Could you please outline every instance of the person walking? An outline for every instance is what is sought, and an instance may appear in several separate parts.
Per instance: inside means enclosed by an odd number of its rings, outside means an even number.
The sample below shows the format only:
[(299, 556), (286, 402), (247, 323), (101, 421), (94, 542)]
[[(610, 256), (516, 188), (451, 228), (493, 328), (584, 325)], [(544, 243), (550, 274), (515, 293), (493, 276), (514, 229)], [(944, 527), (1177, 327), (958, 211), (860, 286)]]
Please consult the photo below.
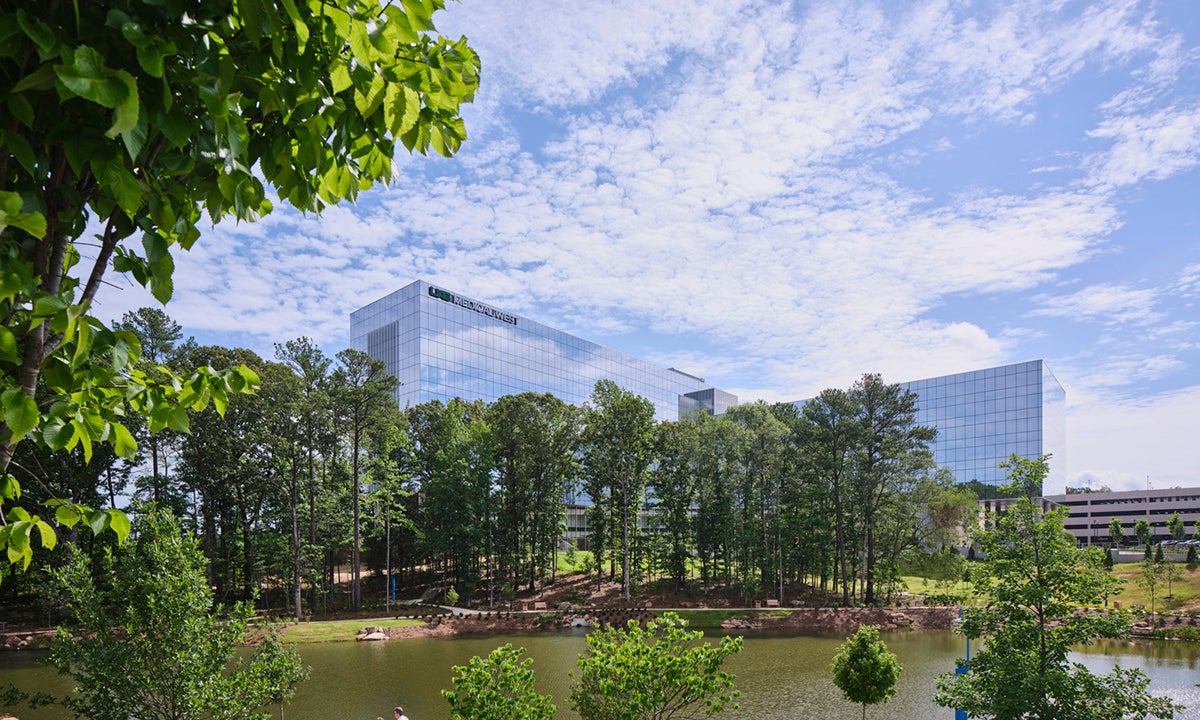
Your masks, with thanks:
[(404, 713), (402, 707), (396, 706), (394, 709), (395, 720), (409, 720)]

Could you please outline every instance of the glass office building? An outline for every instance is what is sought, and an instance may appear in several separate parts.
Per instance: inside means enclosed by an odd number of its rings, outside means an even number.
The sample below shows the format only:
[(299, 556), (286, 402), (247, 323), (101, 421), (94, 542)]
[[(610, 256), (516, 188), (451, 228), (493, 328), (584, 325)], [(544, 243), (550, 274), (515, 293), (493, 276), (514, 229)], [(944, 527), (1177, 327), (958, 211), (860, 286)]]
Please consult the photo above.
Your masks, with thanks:
[(1014, 453), (1025, 458), (1035, 458), (1043, 454), (1052, 454), (1043, 493), (1062, 492), (1066, 485), (1065, 450), (1066, 401), (1064, 390), (1044, 361), (1026, 362), (901, 383), (902, 387), (917, 394), (919, 399), (917, 423), (937, 427), (938, 436), (933, 448), (936, 463), (951, 469), (959, 481), (977, 480), (988, 485), (1001, 485), (1006, 479), (1006, 472), (998, 466)]
[(653, 402), (658, 420), (677, 420), (681, 414), (698, 410), (719, 413), (737, 401), (736, 397), (707, 385), (703, 379), (669, 368), (664, 368), (427, 283), (418, 281), (351, 313), (351, 346), (385, 362), (388, 371), (401, 381), (396, 396), (401, 408), (433, 400), (447, 401), (455, 397), (492, 402), (502, 396), (524, 392), (551, 393), (568, 403), (581, 405), (588, 400), (598, 379), (606, 379)]
[[(401, 382), (396, 395), (401, 408), (433, 400), (447, 401), (455, 397), (492, 402), (502, 396), (529, 391), (551, 393), (568, 403), (581, 405), (588, 400), (597, 380), (606, 379), (653, 402), (658, 420), (674, 420), (698, 410), (718, 415), (737, 404), (737, 397), (682, 371), (664, 368), (427, 283), (418, 281), (351, 313), (351, 346), (379, 359)], [(1000, 485), (1006, 476), (998, 466), (1013, 453), (1028, 458), (1052, 454), (1044, 493), (1061, 492), (1065, 489), (1065, 391), (1043, 361), (1038, 360), (901, 383), (902, 387), (918, 395), (917, 422), (938, 428), (933, 450), (936, 462), (950, 469), (959, 481), (977, 480), (988, 485)]]

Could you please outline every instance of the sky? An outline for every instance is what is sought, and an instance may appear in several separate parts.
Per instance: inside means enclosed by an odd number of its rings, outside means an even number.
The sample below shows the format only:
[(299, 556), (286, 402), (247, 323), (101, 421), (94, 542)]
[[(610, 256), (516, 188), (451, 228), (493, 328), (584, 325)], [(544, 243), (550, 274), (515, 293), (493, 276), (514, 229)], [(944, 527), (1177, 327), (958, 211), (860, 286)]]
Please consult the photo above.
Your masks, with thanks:
[[(256, 224), (218, 224), (177, 261), (175, 296), (166, 311), (200, 341), (248, 347), (270, 358), (274, 343), (308, 335), (332, 354), (348, 344), (349, 312), (419, 278), (624, 352), (695, 374), (745, 400), (797, 400), (876, 372), (895, 382), (1043, 358), (1067, 391), (1067, 484), (1128, 489), (1200, 485), (1194, 450), (1200, 413), (1200, 14), (1194, 0), (1095, 2), (872, 2), (628, 1), (465, 0), (434, 16), (443, 35), (466, 35), (483, 60), (481, 91), (464, 113), (469, 138), (456, 158), (403, 157), (394, 183), (313, 217), (284, 206)], [(141, 290), (119, 284), (100, 296), (99, 314), (110, 318), (153, 301)]]

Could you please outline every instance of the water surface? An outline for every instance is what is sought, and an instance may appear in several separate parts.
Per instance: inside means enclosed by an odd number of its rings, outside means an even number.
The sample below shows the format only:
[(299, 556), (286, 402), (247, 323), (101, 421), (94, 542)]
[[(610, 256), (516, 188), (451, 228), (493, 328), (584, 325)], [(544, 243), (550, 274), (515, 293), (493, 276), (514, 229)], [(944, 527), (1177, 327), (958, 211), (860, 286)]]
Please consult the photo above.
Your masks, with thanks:
[[(578, 716), (567, 706), (571, 676), (578, 655), (585, 647), (583, 631), (517, 635), (408, 639), (377, 643), (345, 643), (300, 646), (300, 653), (313, 672), (285, 709), (284, 720), (372, 720), (380, 716), (390, 718), (390, 708), (401, 703), (411, 720), (446, 720), (449, 708), (439, 691), (452, 686), (453, 666), (465, 664), (473, 655), (484, 655), (506, 642), (525, 647), (534, 661), (538, 692), (553, 695), (561, 720), (576, 720)], [(727, 662), (726, 668), (737, 676), (742, 712), (728, 717), (746, 720), (793, 720), (800, 718), (861, 719), (861, 707), (846, 702), (832, 682), (830, 664), (842, 636), (784, 636), (747, 634), (744, 651)], [(963, 638), (948, 632), (883, 633), (883, 638), (904, 667), (893, 700), (869, 710), (868, 717), (895, 720), (952, 719), (954, 713), (933, 703), (934, 677), (953, 668), (955, 660), (964, 654)], [(1200, 720), (1200, 645), (1159, 641), (1113, 642), (1098, 643), (1073, 657), (1101, 673), (1120, 663), (1122, 667), (1141, 667), (1152, 679), (1152, 689), (1187, 705), (1179, 720)], [(35, 664), (31, 653), (0, 653), (0, 685), (14, 682), (25, 688), (62, 692), (69, 685), (52, 670)], [(21, 711), (21, 720), (65, 720), (71, 716), (56, 707), (35, 712)]]

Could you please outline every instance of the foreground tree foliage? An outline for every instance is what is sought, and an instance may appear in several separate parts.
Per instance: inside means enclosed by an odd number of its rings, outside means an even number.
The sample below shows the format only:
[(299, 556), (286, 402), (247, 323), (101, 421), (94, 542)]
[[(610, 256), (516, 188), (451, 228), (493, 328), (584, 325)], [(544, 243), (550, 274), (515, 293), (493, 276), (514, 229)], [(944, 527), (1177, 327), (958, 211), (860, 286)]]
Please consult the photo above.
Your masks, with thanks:
[(839, 647), (832, 664), (834, 681), (847, 700), (861, 704), (863, 708), (863, 718), (866, 718), (867, 706), (885, 702), (893, 696), (902, 667), (893, 653), (889, 652), (884, 642), (880, 639), (878, 626), (863, 625)]
[(687, 622), (670, 612), (655, 621), (648, 622), (644, 629), (631, 619), (625, 628), (603, 627), (588, 634), (588, 649), (578, 660), (580, 672), (571, 690), (570, 703), (583, 720), (683, 720), (712, 716), (728, 709), (737, 710), (736, 699), (740, 693), (734, 689), (734, 676), (721, 669), (726, 658), (742, 650), (742, 638), (724, 637), (717, 646), (702, 642), (703, 631), (687, 631)]
[(1078, 607), (1096, 607), (1119, 590), (1119, 581), (1104, 571), (1100, 548), (1078, 548), (1072, 536), (1064, 530), (1062, 513), (1042, 510), (1025, 489), (1040, 488), (1048, 469), (1046, 456), (1032, 461), (1013, 455), (1007, 464), (1012, 493), (1024, 495), (1002, 515), (992, 518), (991, 528), (978, 531), (976, 541), (986, 555), (973, 579), (982, 603), (965, 610), (962, 631), (973, 639), (984, 639), (983, 648), (971, 660), (968, 674), (947, 674), (938, 678), (938, 705), (963, 709), (972, 717), (1002, 720), (1112, 720), (1173, 717), (1178, 708), (1168, 700), (1148, 693), (1148, 679), (1142, 671), (1117, 668), (1107, 675), (1093, 675), (1084, 665), (1068, 660), (1070, 648), (1101, 638), (1127, 637), (1131, 626), (1128, 614), (1075, 613)]
[(139, 519), (136, 539), (101, 571), (104, 582), (93, 581), (93, 570), (80, 554), (57, 574), (75, 623), (60, 627), (48, 661), (62, 673), (70, 676), (75, 685), (73, 694), (61, 700), (77, 717), (95, 720), (126, 720), (133, 717), (160, 720), (240, 720), (271, 717), (264, 707), (290, 699), (295, 685), (307, 675), (298, 656), (271, 637), (250, 657), (238, 653), (254, 610), (248, 602), (236, 605), (228, 617), (212, 612), (212, 598), (205, 575), (204, 559), (193, 539), (181, 533), (177, 520), (164, 511), (153, 508)]
[[(148, 289), (164, 304), (172, 297), (173, 252), (197, 242), (202, 218), (252, 220), (272, 210), (266, 186), (298, 209), (316, 211), (391, 178), (396, 147), (452, 155), (466, 136), (458, 108), (471, 100), (478, 83), (479, 60), (464, 38), (454, 42), (435, 35), (432, 17), (442, 0), (381, 4), (376, 0), (267, 0), (50, 2), (7, 4), (0, 12), (0, 156), (0, 364), (0, 474), (8, 471), (14, 448), (24, 437), (58, 451), (109, 442), (122, 457), (133, 457), (137, 445), (123, 418), (131, 414), (148, 416), (150, 429), (187, 430), (186, 408), (200, 408), (211, 401), (221, 412), (229, 395), (254, 388), (256, 378), (238, 369), (176, 377), (159, 365), (152, 374), (139, 365), (140, 347), (132, 332), (107, 328), (89, 312), (109, 268)], [(26, 512), (13, 518), (0, 540), (14, 558), (28, 563), (34, 529), (44, 545), (54, 545), (52, 526)], [(84, 518), (95, 528), (106, 524), (89, 509), (60, 503), (59, 522)], [(9, 474), (0, 485), (0, 503), (20, 497), (18, 480)], [(90, 224), (96, 232), (84, 255), (77, 245)]]
[(534, 690), (534, 673), (530, 667), (532, 659), (520, 659), (526, 650), (507, 644), (496, 649), (485, 659), (473, 657), (466, 666), (454, 666), (453, 690), (443, 690), (442, 694), (450, 704), (450, 720), (552, 720), (557, 709), (549, 696), (537, 694)]

